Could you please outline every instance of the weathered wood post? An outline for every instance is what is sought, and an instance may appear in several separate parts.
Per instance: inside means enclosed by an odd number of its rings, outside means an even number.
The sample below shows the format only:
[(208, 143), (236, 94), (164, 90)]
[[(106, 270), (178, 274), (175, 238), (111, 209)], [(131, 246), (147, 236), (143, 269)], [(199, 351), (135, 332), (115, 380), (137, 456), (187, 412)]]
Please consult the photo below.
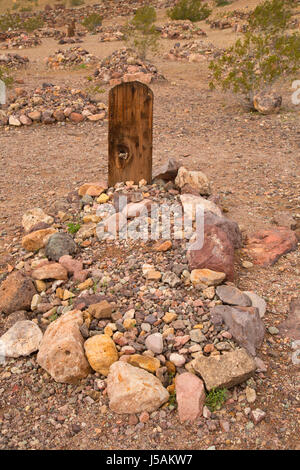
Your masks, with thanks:
[(109, 186), (113, 186), (118, 182), (133, 181), (137, 183), (144, 178), (150, 185), (152, 178), (152, 150), (153, 128), (153, 93), (148, 86), (139, 82), (128, 82), (116, 86), (110, 90), (109, 99), (109, 132), (108, 137), (109, 143), (108, 182)]

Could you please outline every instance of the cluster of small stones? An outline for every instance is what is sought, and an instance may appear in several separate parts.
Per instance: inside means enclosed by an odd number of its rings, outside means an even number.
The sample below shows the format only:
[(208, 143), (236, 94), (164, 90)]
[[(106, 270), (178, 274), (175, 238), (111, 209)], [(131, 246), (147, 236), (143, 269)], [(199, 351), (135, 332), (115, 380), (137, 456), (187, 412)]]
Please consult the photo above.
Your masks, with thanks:
[(247, 32), (247, 21), (249, 18), (249, 13), (243, 12), (244, 11), (235, 10), (226, 16), (226, 15), (221, 18), (207, 18), (207, 22), (212, 29), (222, 29), (220, 30), (232, 28), (236, 32)]
[(29, 35), (28, 33), (17, 31), (13, 31), (6, 34), (0, 35), (0, 41), (0, 49), (8, 49), (17, 48), (22, 49), (35, 47), (41, 44), (41, 40), (37, 36), (33, 35)]
[(183, 21), (175, 21), (167, 23), (164, 26), (156, 28), (161, 32), (161, 37), (164, 39), (190, 39), (196, 36), (206, 37), (207, 35), (201, 28), (189, 21)]
[(0, 66), (3, 66), (7, 68), (13, 68), (15, 69), (25, 67), (28, 65), (29, 61), (30, 60), (26, 57), (21, 56), (18, 54), (14, 54), (9, 53), (5, 54), (0, 54)]
[(103, 121), (107, 114), (105, 104), (91, 100), (87, 94), (81, 90), (47, 84), (43, 84), (42, 88), (37, 88), (32, 91), (28, 92), (23, 88), (15, 88), (8, 100), (8, 102), (0, 112), (0, 125), (4, 126), (9, 125), (17, 127), (23, 125), (27, 126), (40, 122), (44, 124), (50, 124), (60, 122), (69, 121), (73, 123), (79, 123), (85, 120), (93, 122)]
[[(234, 339), (227, 326), (214, 321), (211, 314), (212, 310), (223, 305), (251, 305), (250, 297), (230, 284), (219, 290), (226, 278), (225, 274), (211, 271), (206, 285), (196, 286), (185, 255), (185, 242), (165, 240), (146, 242), (125, 240), (99, 240), (96, 236), (97, 223), (107, 223), (107, 205), (118, 207), (121, 196), (126, 196), (130, 205), (117, 208), (129, 217), (132, 206), (140, 203), (145, 207), (148, 200), (161, 204), (179, 201), (181, 179), (174, 182), (157, 179), (155, 184), (147, 185), (146, 181), (119, 183), (109, 189), (103, 182), (83, 184), (76, 193), (68, 195), (69, 206), (49, 217), (41, 208), (25, 212), (22, 223), (26, 233), (21, 242), (20, 259), (0, 288), (0, 309), (11, 318), (13, 326), (1, 339), (9, 345), (10, 357), (28, 355), (38, 350), (38, 362), (57, 382), (74, 383), (73, 379), (87, 377), (90, 366), (100, 379), (102, 392), (107, 388), (110, 401), (110, 408), (118, 413), (150, 412), (160, 408), (176, 390), (180, 420), (193, 419), (202, 414), (205, 396), (203, 382), (194, 373), (199, 369), (208, 389), (215, 383), (221, 385), (223, 380), (229, 387), (244, 382), (254, 374), (256, 367), (253, 360)], [(228, 362), (225, 378), (216, 361), (216, 376), (212, 377), (204, 362), (217, 356)], [(201, 180), (198, 190), (205, 194), (209, 192), (205, 175), (190, 175), (184, 168), (182, 172), (194, 183)], [(73, 239), (67, 231), (67, 225), (78, 220), (81, 225)], [(122, 380), (130, 380), (138, 389), (138, 394), (125, 392)], [(55, 363), (55, 348), (67, 348), (70, 354), (60, 357), (60, 364)], [(185, 402), (190, 391), (184, 382), (197, 388), (195, 397), (190, 398), (192, 405)], [(141, 391), (148, 395), (149, 401), (145, 402)], [(22, 333), (27, 335), (25, 340), (19, 343)], [(182, 373), (187, 374), (182, 382), (179, 378)], [(230, 363), (234, 364), (235, 372), (231, 372)], [(46, 331), (43, 340), (40, 331)], [(64, 346), (60, 341), (60, 334), (63, 338)], [(72, 333), (68, 337), (68, 327)], [(260, 369), (264, 366), (260, 360)]]
[(124, 39), (124, 32), (123, 32), (121, 27), (117, 25), (115, 26), (101, 26), (97, 27), (95, 32), (96, 32), (98, 36), (99, 42), (105, 42), (120, 41)]
[(153, 81), (160, 81), (165, 80), (164, 76), (158, 72), (157, 68), (154, 65), (147, 61), (141, 60), (131, 48), (123, 48), (114, 52), (102, 61), (94, 73), (94, 77), (101, 80), (105, 83), (109, 83), (111, 86), (130, 81), (138, 80), (144, 83), (150, 83)]
[(183, 44), (176, 43), (170, 51), (164, 55), (164, 58), (170, 60), (177, 60), (182, 61), (197, 62), (203, 60), (203, 58), (209, 58), (213, 57), (215, 58), (222, 54), (221, 50), (216, 48), (213, 44), (206, 41), (200, 40), (197, 40)]
[(46, 59), (46, 65), (50, 68), (60, 69), (77, 66), (83, 64), (87, 66), (91, 65), (97, 61), (97, 58), (92, 54), (91, 54), (86, 50), (78, 46), (74, 46), (66, 50), (59, 50), (57, 51)]

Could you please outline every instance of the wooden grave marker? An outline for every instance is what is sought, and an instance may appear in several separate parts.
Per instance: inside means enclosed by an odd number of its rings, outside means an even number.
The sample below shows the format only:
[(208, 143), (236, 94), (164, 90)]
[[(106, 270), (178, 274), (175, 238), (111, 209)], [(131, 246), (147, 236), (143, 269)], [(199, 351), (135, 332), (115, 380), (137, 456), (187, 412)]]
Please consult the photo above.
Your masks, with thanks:
[(137, 184), (140, 180), (145, 179), (149, 185), (152, 180), (152, 151), (153, 129), (153, 93), (148, 86), (139, 82), (138, 81), (119, 84), (110, 90), (109, 97), (109, 116), (108, 151), (109, 155), (108, 168), (108, 182), (109, 186), (113, 186), (118, 182), (133, 181)]

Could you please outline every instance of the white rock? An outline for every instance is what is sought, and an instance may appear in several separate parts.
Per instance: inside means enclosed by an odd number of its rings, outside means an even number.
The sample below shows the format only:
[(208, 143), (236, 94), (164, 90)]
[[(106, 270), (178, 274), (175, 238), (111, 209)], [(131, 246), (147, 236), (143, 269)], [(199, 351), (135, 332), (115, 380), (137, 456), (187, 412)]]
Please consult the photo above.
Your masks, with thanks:
[(257, 308), (259, 312), (260, 318), (263, 318), (266, 311), (267, 305), (264, 299), (254, 292), (250, 291), (244, 291), (243, 293), (247, 295), (250, 299), (253, 307)]
[(184, 356), (180, 354), (176, 353), (172, 353), (170, 356), (170, 361), (177, 367), (181, 367), (185, 364), (186, 360)]
[(22, 225), (24, 228), (26, 232), (30, 231), (32, 227), (33, 227), (37, 224), (42, 222), (51, 225), (54, 221), (53, 217), (50, 216), (46, 214), (45, 213), (41, 208), (34, 208), (29, 210), (23, 215), (22, 220)]
[(196, 208), (200, 213), (201, 209), (204, 213), (207, 212), (211, 212), (215, 214), (220, 217), (222, 217), (222, 212), (220, 208), (215, 204), (213, 202), (201, 197), (202, 196), (197, 196), (190, 194), (182, 194), (180, 198), (184, 211), (184, 215), (193, 220), (197, 219), (196, 218)]
[(42, 331), (40, 329), (34, 322), (27, 320), (16, 322), (0, 339), (1, 353), (4, 353), (4, 356), (9, 357), (17, 358), (21, 356), (27, 356), (34, 352), (38, 350), (43, 337)]
[(109, 405), (111, 410), (119, 414), (130, 414), (139, 413), (143, 411), (152, 412), (156, 410), (169, 399), (169, 394), (163, 386), (158, 378), (146, 371), (140, 368), (132, 366), (126, 362), (118, 361), (111, 365), (107, 381), (107, 391), (110, 402)]
[(205, 195), (210, 195), (210, 186), (209, 181), (206, 175), (200, 171), (190, 171), (183, 167), (180, 167), (177, 176), (175, 180), (176, 185), (181, 188), (186, 185), (188, 185), (198, 190), (200, 194)]
[(155, 333), (150, 335), (146, 338), (146, 339), (145, 343), (147, 348), (148, 349), (154, 353), (157, 354), (161, 354), (163, 351), (163, 338), (161, 334), (159, 333)]

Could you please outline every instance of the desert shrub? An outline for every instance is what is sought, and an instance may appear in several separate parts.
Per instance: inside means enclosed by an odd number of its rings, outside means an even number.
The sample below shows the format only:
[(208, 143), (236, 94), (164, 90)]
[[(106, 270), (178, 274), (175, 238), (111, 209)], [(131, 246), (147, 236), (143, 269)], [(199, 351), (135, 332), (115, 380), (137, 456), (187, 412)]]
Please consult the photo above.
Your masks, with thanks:
[(250, 16), (249, 22), (249, 26), (252, 31), (259, 31), (264, 33), (271, 32), (276, 33), (280, 30), (284, 30), (287, 29), (290, 18), (291, 18), (294, 4), (293, 0), (268, 0), (263, 3), (257, 6), (254, 10)]
[(175, 6), (167, 11), (167, 15), (173, 20), (189, 20), (195, 22), (203, 20), (207, 18), (211, 14), (211, 10), (206, 3), (204, 5), (201, 0), (180, 0)]
[(18, 29), (21, 27), (22, 23), (20, 16), (17, 14), (13, 14), (8, 12), (0, 17), (0, 31), (6, 32), (7, 30), (12, 29)]
[(137, 10), (132, 20), (128, 22), (124, 30), (124, 38), (126, 43), (135, 50), (142, 59), (145, 59), (148, 51), (151, 50), (154, 52), (157, 50), (158, 44), (159, 33), (156, 28), (154, 23), (156, 19), (156, 12), (153, 6), (145, 6)]
[(91, 32), (94, 32), (97, 27), (102, 25), (102, 18), (99, 14), (95, 13), (92, 13), (92, 14), (88, 16), (82, 21), (82, 25)]
[(70, 4), (72, 7), (77, 6), (83, 5), (84, 4), (84, 0), (70, 0)]
[(27, 32), (32, 32), (40, 28), (42, 28), (44, 24), (44, 20), (39, 16), (34, 16), (36, 17), (29, 18), (22, 23), (23, 29)]
[[(255, 93), (269, 89), (280, 77), (291, 75), (299, 71), (300, 57), (300, 33), (289, 34), (287, 30), (291, 1), (285, 2), (281, 0), (268, 0), (254, 10), (249, 22), (250, 30), (222, 55), (216, 60), (211, 62), (209, 66), (213, 76), (210, 87), (220, 86), (223, 90), (230, 89), (236, 93), (244, 95), (251, 104)], [(277, 12), (283, 13), (282, 18)]]
[(0, 66), (0, 80), (4, 82), (7, 87), (11, 86), (13, 82), (13, 78), (10, 75), (9, 70), (4, 67)]

